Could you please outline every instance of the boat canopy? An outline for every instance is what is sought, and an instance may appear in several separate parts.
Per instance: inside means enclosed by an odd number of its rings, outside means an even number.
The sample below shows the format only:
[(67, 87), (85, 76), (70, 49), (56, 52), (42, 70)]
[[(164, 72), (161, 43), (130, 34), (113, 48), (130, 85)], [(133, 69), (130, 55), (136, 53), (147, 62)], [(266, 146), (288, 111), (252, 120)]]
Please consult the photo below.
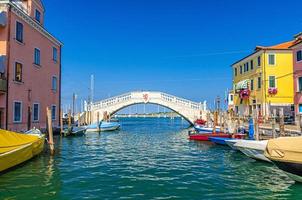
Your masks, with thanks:
[(236, 84), (235, 85), (235, 90), (239, 90), (248, 89), (248, 85), (250, 80), (248, 79), (241, 81)]
[(269, 140), (267, 146), (266, 153), (265, 151), (265, 156), (272, 160), (278, 161), (289, 162), (298, 163), (302, 163), (302, 138), (301, 136), (299, 137), (282, 137), (275, 139)]
[(22, 146), (33, 143), (34, 142), (39, 140), (39, 137), (31, 135), (20, 134), (13, 132), (4, 130), (0, 130), (0, 154), (3, 154), (8, 152), (19, 148)]

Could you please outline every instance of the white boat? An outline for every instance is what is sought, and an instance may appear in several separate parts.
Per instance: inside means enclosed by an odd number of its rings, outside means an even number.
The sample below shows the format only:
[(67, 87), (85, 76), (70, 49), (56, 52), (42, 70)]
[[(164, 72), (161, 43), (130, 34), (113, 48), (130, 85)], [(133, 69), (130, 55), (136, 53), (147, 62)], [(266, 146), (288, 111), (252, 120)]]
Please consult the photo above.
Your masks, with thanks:
[(107, 131), (111, 131), (118, 130), (120, 128), (120, 124), (117, 122), (101, 122), (98, 128), (97, 124), (92, 124), (87, 126), (86, 133), (89, 132), (97, 132), (102, 131), (100, 132)]
[(267, 158), (266, 158), (264, 154), (268, 141), (268, 140), (257, 141), (253, 140), (239, 140), (233, 145), (244, 154), (249, 157), (258, 160), (266, 161), (268, 162), (272, 162)]
[[(197, 132), (204, 132), (208, 133), (209, 132), (213, 132), (213, 128), (211, 127), (207, 127), (200, 125), (195, 125), (194, 127)], [(218, 125), (216, 128), (216, 132), (220, 132), (220, 128)]]
[(225, 141), (227, 145), (233, 149), (234, 150), (239, 150), (235, 145), (238, 141), (238, 139), (230, 139), (232, 140), (227, 140)]

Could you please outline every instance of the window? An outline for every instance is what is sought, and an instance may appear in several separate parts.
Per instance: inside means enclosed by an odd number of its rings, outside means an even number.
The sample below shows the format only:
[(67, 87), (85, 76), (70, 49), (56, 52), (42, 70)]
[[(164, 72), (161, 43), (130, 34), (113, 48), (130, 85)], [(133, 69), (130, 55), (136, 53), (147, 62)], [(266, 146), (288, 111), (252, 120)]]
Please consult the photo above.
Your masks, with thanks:
[(298, 91), (298, 92), (302, 92), (302, 77), (299, 77), (298, 80), (298, 89), (297, 87)]
[(249, 63), (246, 63), (246, 70), (248, 73), (249, 69)]
[(52, 120), (56, 120), (56, 105), (52, 105), (51, 110), (52, 116)]
[(258, 56), (257, 60), (258, 64), (258, 67), (262, 66), (261, 65), (261, 56)]
[(252, 71), (254, 67), (253, 60), (250, 61), (251, 69)]
[(15, 122), (22, 122), (22, 102), (18, 102), (16, 101), (14, 102), (13, 111), (14, 115), (12, 116), (14, 117), (13, 120)]
[(53, 91), (57, 91), (57, 77), (53, 76), (52, 79), (52, 89)]
[(269, 54), (268, 57), (268, 61), (269, 65), (275, 65), (275, 54)]
[(250, 87), (251, 90), (254, 90), (254, 80), (252, 78), (250, 84), (251, 84)]
[(237, 75), (237, 68), (234, 68), (234, 73), (236, 77)]
[(269, 76), (269, 88), (276, 88), (276, 80), (275, 76)]
[(40, 107), (38, 103), (34, 103), (33, 106), (33, 121), (39, 121), (40, 108), (38, 107)]
[(302, 50), (300, 50), (296, 52), (296, 58), (297, 62), (298, 62), (302, 61)]
[(234, 96), (232, 95), (230, 95), (230, 101), (233, 102), (234, 98)]
[(57, 48), (53, 47), (53, 60), (56, 61), (57, 61), (57, 55), (58, 57), (57, 53), (58, 54)]
[(16, 62), (15, 65), (15, 74), (14, 81), (21, 82), (22, 82), (22, 67), (23, 67), (21, 63)]
[(35, 18), (40, 24), (41, 20), (41, 14), (39, 10), (35, 10)]
[(302, 113), (302, 104), (299, 104), (299, 113)]
[(240, 67), (240, 74), (242, 74), (242, 64)]
[(40, 50), (36, 48), (34, 50), (34, 64), (39, 65), (40, 65)]
[(23, 24), (19, 22), (16, 22), (16, 40), (22, 43), (23, 43)]
[(262, 88), (261, 87), (261, 77), (258, 77), (258, 89)]

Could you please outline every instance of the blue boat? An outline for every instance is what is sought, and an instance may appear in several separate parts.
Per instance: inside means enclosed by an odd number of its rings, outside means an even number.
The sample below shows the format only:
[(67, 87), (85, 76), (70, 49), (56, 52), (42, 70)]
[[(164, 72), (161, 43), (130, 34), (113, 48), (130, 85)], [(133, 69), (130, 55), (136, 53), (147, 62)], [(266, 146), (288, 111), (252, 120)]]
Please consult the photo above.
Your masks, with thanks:
[(120, 124), (117, 122), (100, 122), (100, 123), (98, 126), (97, 123), (93, 124), (87, 126), (87, 128), (86, 132), (92, 132), (107, 131), (111, 131), (118, 130), (120, 128)]
[(235, 140), (232, 138), (228, 138), (214, 137), (209, 137), (209, 139), (210, 141), (216, 143), (214, 144), (227, 145), (226, 141), (231, 140)]

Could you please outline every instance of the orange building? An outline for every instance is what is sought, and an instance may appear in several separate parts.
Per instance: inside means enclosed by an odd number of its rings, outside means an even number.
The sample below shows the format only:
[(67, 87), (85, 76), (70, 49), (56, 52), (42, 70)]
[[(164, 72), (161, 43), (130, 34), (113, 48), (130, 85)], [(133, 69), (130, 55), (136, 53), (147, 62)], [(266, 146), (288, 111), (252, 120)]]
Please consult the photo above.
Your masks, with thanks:
[(58, 126), (59, 122), (61, 87), (61, 51), (62, 43), (49, 33), (44, 27), (44, 8), (43, 3), (39, 0), (8, 0), (4, 1), (0, 1), (0, 89), (0, 127), (6, 129), (17, 131), (24, 131), (34, 127), (39, 128), (45, 128), (46, 124), (46, 107), (52, 108), (52, 115), (54, 126)]

